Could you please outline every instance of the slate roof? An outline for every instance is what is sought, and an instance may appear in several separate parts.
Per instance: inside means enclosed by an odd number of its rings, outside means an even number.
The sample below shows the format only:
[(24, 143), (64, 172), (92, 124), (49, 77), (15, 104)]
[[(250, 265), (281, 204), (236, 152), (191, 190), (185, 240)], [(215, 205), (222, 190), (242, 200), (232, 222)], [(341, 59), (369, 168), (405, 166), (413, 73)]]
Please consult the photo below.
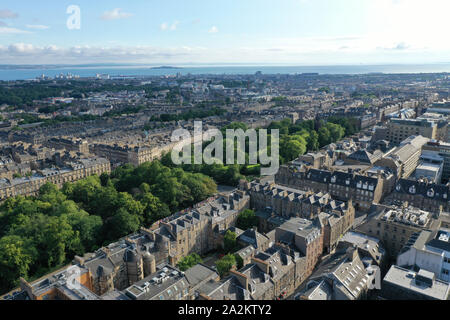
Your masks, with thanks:
[(332, 173), (332, 172), (325, 170), (310, 169), (305, 175), (305, 179), (316, 182), (321, 183), (330, 183), (347, 187), (352, 188), (357, 188), (359, 183), (370, 185), (374, 185), (374, 190), (378, 184), (378, 179), (373, 177), (369, 177), (356, 174), (338, 171)]
[(412, 195), (421, 195), (429, 199), (436, 201), (445, 202), (449, 201), (450, 187), (443, 185), (439, 185), (432, 183), (428, 183), (410, 180), (400, 179), (397, 184), (396, 188), (394, 190), (395, 193), (405, 194)]

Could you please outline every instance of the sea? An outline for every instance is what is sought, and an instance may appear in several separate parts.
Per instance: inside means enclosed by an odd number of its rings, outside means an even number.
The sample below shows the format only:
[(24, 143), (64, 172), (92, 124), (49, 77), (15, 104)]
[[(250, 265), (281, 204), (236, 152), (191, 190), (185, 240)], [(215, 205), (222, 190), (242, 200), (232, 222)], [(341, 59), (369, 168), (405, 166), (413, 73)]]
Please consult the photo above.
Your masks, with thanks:
[(98, 74), (107, 74), (113, 77), (133, 77), (144, 78), (150, 76), (167, 76), (179, 74), (208, 75), (241, 74), (243, 75), (254, 74), (259, 71), (265, 74), (290, 74), (317, 73), (321, 75), (386, 73), (386, 74), (425, 73), (446, 73), (450, 72), (450, 63), (440, 63), (442, 64), (376, 65), (357, 65), (315, 66), (202, 66), (189, 66), (169, 68), (156, 68), (151, 66), (109, 65), (67, 66), (23, 66), (17, 67), (9, 65), (0, 66), (0, 80), (4, 81), (19, 80), (29, 80), (34, 79), (43, 75), (50, 77), (54, 77), (61, 74), (70, 74), (82, 77), (94, 77)]

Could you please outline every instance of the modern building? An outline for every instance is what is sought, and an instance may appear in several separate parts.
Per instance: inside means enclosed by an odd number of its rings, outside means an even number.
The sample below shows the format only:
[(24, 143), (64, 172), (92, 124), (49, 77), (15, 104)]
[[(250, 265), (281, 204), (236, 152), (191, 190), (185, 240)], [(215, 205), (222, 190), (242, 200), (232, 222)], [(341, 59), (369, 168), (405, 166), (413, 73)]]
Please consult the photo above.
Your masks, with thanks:
[(388, 131), (387, 132), (387, 140), (394, 144), (399, 144), (406, 139), (411, 136), (422, 136), (431, 139), (446, 141), (447, 135), (447, 121), (438, 121), (431, 119), (423, 118), (425, 119), (391, 119), (387, 124)]
[(404, 268), (417, 270), (420, 269), (434, 273), (436, 278), (450, 283), (450, 229), (442, 228), (436, 231), (423, 230), (423, 231), (413, 234), (397, 258), (397, 265)]
[(436, 279), (434, 273), (423, 270), (415, 272), (393, 265), (383, 280), (382, 285), (381, 296), (386, 299), (393, 300), (448, 300), (450, 296), (450, 284), (441, 280)]
[(423, 154), (426, 153), (430, 153), (435, 154), (443, 158), (444, 162), (443, 161), (443, 166), (442, 181), (446, 183), (449, 181), (450, 175), (450, 143), (448, 143), (440, 141), (429, 141), (428, 143), (423, 146)]

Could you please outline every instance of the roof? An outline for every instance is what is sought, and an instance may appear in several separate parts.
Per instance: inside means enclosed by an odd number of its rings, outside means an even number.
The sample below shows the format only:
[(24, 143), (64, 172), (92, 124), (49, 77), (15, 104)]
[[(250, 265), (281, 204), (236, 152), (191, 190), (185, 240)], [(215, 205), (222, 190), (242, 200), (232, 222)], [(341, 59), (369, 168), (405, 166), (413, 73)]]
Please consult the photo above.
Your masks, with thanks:
[(199, 285), (201, 283), (208, 279), (215, 278), (219, 276), (216, 271), (202, 264), (198, 264), (193, 267), (185, 271), (185, 276), (191, 287), (195, 287)]
[[(427, 286), (416, 282), (417, 273), (411, 271), (394, 265), (391, 268), (383, 280), (383, 283), (387, 282), (396, 286), (401, 287), (405, 290), (412, 291), (430, 299), (447, 300), (449, 296), (450, 290), (450, 284), (446, 282), (439, 280), (434, 280), (432, 286)], [(423, 272), (418, 275), (423, 275)]]
[(250, 244), (256, 249), (260, 248), (262, 247), (264, 242), (268, 242), (270, 239), (265, 235), (258, 232), (254, 229), (248, 229), (238, 237), (238, 240)]
[(450, 230), (448, 229), (442, 229), (433, 234), (436, 235), (430, 241), (426, 243), (426, 246), (437, 249), (440, 251), (445, 251), (450, 252)]
[(369, 164), (373, 164), (377, 159), (378, 161), (379, 157), (375, 156), (367, 151), (367, 150), (362, 149), (353, 153), (347, 157), (347, 159), (354, 160), (359, 162)]
[(440, 185), (433, 183), (428, 183), (419, 181), (400, 179), (397, 184), (396, 188), (394, 190), (395, 193), (405, 194), (412, 195), (421, 195), (431, 200), (443, 202), (449, 201), (450, 187), (445, 185)]

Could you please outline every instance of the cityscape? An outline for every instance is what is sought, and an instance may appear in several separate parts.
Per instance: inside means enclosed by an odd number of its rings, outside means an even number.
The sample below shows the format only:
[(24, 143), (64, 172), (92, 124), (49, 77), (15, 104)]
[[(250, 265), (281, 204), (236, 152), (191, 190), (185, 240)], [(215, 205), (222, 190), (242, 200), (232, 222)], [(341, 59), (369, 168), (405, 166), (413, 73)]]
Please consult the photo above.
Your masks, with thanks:
[[(104, 51), (39, 48), (23, 43), (20, 50), (9, 44), (11, 34), (28, 38), (37, 36), (21, 29), (20, 20), (30, 15), (11, 5), (9, 9), (0, 7), (0, 220), (0, 304), (23, 300), (158, 301), (292, 301), (300, 306), (314, 300), (442, 300), (450, 300), (450, 50), (426, 44), (440, 58), (432, 62), (422, 59), (423, 52), (397, 47), (405, 57), (405, 65), (392, 58), (390, 50), (385, 61), (370, 60), (381, 52), (341, 60), (314, 61), (300, 68), (295, 60), (270, 65), (259, 51), (250, 50), (242, 61), (234, 60), (215, 65), (200, 53), (197, 61), (139, 51), (135, 56), (126, 49), (102, 61), (95, 58)], [(84, 6), (64, 8), (61, 14), (64, 28), (83, 29)], [(137, 12), (133, 4), (128, 10), (104, 8), (101, 22), (131, 19)], [(159, 32), (178, 32), (190, 17), (170, 23), (162, 14)], [(227, 27), (216, 22), (205, 33), (216, 38)], [(38, 22), (26, 28), (44, 33), (56, 27)], [(207, 55), (215, 53), (214, 40)], [(271, 54), (282, 57), (284, 49)], [(183, 162), (174, 161), (183, 153)]]

